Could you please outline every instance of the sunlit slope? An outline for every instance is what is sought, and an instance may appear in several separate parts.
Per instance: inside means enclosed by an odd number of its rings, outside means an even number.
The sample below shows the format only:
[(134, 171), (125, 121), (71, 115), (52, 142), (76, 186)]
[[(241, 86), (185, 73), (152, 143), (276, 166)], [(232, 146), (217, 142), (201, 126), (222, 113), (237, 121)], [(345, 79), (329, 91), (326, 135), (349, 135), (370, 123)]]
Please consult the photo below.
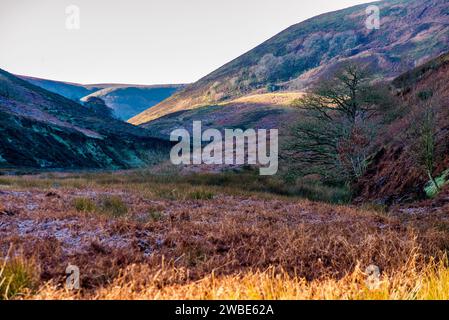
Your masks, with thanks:
[(379, 78), (391, 79), (416, 66), (449, 50), (449, 2), (445, 0), (390, 0), (374, 3), (380, 7), (381, 17), (381, 25), (379, 30), (369, 30), (365, 23), (367, 19), (366, 9), (368, 5), (361, 5), (342, 10), (321, 15), (292, 26), (250, 51), (220, 68), (166, 100), (128, 121), (134, 124), (141, 124), (173, 112), (214, 104), (241, 96), (250, 94), (255, 91), (303, 90), (327, 75), (343, 62), (356, 61), (371, 65)]

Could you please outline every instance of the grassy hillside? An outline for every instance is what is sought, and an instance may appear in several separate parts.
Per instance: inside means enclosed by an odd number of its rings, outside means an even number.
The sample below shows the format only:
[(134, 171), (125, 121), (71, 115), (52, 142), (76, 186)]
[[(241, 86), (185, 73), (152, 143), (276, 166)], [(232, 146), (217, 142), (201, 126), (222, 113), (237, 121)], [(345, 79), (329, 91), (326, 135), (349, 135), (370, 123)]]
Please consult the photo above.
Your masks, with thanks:
[(277, 90), (303, 90), (329, 74), (341, 63), (347, 61), (355, 61), (367, 63), (383, 78), (394, 78), (418, 64), (435, 57), (449, 49), (449, 3), (444, 0), (389, 0), (376, 3), (381, 9), (381, 30), (368, 30), (365, 26), (367, 5), (362, 5), (335, 12), (329, 13), (313, 18), (290, 27), (257, 47), (225, 65), (156, 106), (131, 119), (132, 124), (142, 124), (169, 113), (211, 104), (248, 94), (256, 90), (268, 91)]
[(209, 128), (232, 128), (245, 130), (250, 128), (261, 129), (281, 129), (281, 138), (287, 134), (287, 124), (297, 117), (297, 112), (290, 106), (292, 101), (302, 95), (299, 93), (272, 93), (267, 94), (253, 95), (216, 105), (200, 107), (192, 110), (185, 110), (169, 114), (149, 122), (141, 126), (149, 131), (153, 136), (168, 140), (172, 131), (178, 128), (184, 128), (191, 132), (193, 121), (202, 120), (203, 131)]
[(2, 142), (0, 146), (0, 166), (5, 167), (62, 168), (126, 168), (140, 166), (148, 162), (154, 161), (155, 152), (166, 151), (169, 145), (161, 140), (149, 138), (146, 131), (115, 119), (101, 116), (94, 111), (73, 101), (35, 86), (0, 69), (0, 138)]

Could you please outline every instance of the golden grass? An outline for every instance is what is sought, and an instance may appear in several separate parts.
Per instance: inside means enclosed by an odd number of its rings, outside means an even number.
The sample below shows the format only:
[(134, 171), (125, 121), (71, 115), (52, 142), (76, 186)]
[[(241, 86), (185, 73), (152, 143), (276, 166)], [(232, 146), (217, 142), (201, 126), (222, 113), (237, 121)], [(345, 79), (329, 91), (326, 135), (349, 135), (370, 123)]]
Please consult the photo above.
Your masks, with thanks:
[(37, 287), (39, 276), (39, 271), (34, 261), (33, 260), (29, 260), (20, 255), (14, 255), (9, 253), (6, 258), (0, 261), (0, 300), (7, 299), (19, 298)]
[(242, 97), (226, 102), (222, 103), (223, 105), (232, 104), (263, 104), (269, 106), (281, 106), (290, 107), (295, 100), (304, 96), (304, 93), (298, 92), (278, 92), (274, 93), (255, 94)]
[(160, 105), (149, 109), (134, 117), (127, 121), (132, 124), (137, 125), (149, 122), (175, 112), (185, 110), (191, 110), (212, 105), (220, 105), (224, 106), (232, 104), (234, 105), (245, 104), (259, 104), (267, 106), (281, 106), (290, 107), (292, 102), (305, 94), (301, 92), (276, 92), (272, 93), (268, 93), (252, 94), (238, 98), (222, 102), (217, 104), (212, 102), (208, 103), (204, 101), (198, 103), (198, 101), (188, 101), (184, 104), (169, 108), (161, 108)]
[[(29, 291), (25, 285), (14, 298), (40, 299), (446, 299), (449, 294), (449, 268), (445, 256), (449, 243), (449, 232), (442, 224), (448, 213), (435, 207), (429, 214), (408, 216), (376, 207), (327, 204), (266, 192), (283, 186), (249, 177), (242, 185), (242, 177), (196, 175), (192, 176), (152, 175), (139, 171), (111, 173), (54, 174), (20, 177), (1, 176), (0, 184), (9, 186), (0, 195), (0, 205), (17, 213), (11, 216), (0, 216), (0, 223), (4, 222), (10, 233), (1, 230), (0, 248), (12, 243), (24, 252), (23, 261), (35, 261), (41, 272), (38, 290)], [(77, 292), (64, 290), (64, 270), (69, 262), (80, 267), (82, 289)], [(380, 287), (371, 291), (366, 284), (365, 268), (372, 264), (378, 265), (382, 272)], [(101, 207), (105, 198), (116, 199), (110, 207), (118, 212), (121, 219), (110, 219), (116, 215), (90, 214), (90, 206)], [(14, 234), (16, 223), (26, 220), (36, 229), (27, 229), (26, 235)], [(66, 251), (78, 243), (85, 245), (74, 254)], [(107, 246), (125, 238), (124, 247)], [(63, 240), (52, 237), (54, 231), (58, 231)], [(271, 186), (267, 189), (253, 189), (252, 186)], [(41, 237), (45, 230), (50, 230), (47, 236)], [(86, 234), (95, 236), (85, 239)]]
[[(411, 264), (391, 274), (381, 275), (379, 287), (370, 289), (366, 284), (366, 274), (357, 266), (354, 271), (341, 279), (325, 278), (311, 281), (271, 268), (264, 271), (245, 272), (236, 275), (222, 276), (217, 277), (213, 273), (197, 281), (186, 282), (188, 271), (171, 267), (154, 270), (145, 265), (133, 265), (129, 267), (109, 285), (100, 288), (83, 297), (88, 299), (113, 300), (168, 300), (172, 299), (189, 300), (445, 300), (449, 299), (449, 269), (446, 263), (430, 263), (422, 270), (418, 270)], [(25, 299), (78, 299), (84, 296), (79, 292), (69, 291), (48, 283), (42, 287), (36, 294), (28, 295)]]

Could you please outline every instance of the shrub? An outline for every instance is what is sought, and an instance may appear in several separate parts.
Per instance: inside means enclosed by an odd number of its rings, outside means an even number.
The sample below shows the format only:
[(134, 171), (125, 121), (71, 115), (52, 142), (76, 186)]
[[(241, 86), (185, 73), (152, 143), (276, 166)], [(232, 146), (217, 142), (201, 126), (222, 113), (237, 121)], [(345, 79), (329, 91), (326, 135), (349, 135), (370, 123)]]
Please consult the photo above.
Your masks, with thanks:
[(100, 210), (102, 212), (115, 218), (123, 216), (128, 212), (128, 209), (126, 205), (120, 197), (116, 196), (106, 196), (102, 198)]
[(433, 95), (433, 91), (431, 90), (423, 90), (425, 91), (420, 91), (417, 95), (420, 100), (425, 101), (431, 99)]

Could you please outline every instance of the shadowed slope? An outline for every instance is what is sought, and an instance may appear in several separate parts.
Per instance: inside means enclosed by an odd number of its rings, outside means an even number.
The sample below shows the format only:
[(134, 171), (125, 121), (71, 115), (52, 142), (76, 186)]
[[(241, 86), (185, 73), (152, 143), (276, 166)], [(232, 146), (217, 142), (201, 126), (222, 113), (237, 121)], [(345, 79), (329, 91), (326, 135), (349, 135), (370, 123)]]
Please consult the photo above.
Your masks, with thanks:
[(22, 79), (44, 89), (78, 102), (80, 101), (85, 102), (91, 97), (98, 97), (105, 101), (106, 105), (113, 110), (114, 116), (122, 120), (126, 120), (159, 103), (184, 87), (182, 84), (152, 85), (113, 84), (91, 84), (87, 85), (74, 83), (42, 79), (33, 77), (23, 76), (16, 76)]
[(73, 101), (35, 86), (0, 69), (0, 167), (70, 168), (125, 168), (143, 165), (152, 159), (153, 153), (165, 150), (170, 146), (166, 143), (149, 137), (146, 131), (115, 119), (98, 115), (95, 111), (76, 103)]

